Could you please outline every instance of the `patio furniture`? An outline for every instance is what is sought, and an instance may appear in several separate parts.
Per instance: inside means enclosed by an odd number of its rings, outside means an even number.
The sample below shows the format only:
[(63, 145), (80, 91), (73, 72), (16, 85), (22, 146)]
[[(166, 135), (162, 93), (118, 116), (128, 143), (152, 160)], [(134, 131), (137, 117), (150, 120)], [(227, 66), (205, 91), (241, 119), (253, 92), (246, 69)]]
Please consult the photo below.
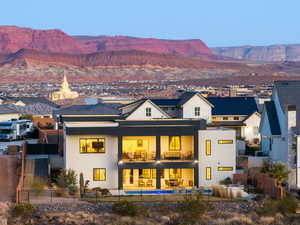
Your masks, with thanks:
[(144, 187), (145, 185), (145, 184), (144, 180), (139, 179), (138, 182), (138, 186), (140, 187)]
[(178, 180), (176, 179), (170, 179), (169, 182), (170, 186), (174, 186), (172, 187), (177, 186), (178, 186)]
[(173, 158), (173, 160), (180, 159), (181, 157), (181, 152), (179, 151), (167, 151), (169, 152), (165, 152), (164, 155), (164, 159), (168, 159), (172, 160)]
[(148, 180), (147, 179), (146, 186), (148, 187), (152, 187), (153, 186), (152, 182), (153, 183), (152, 179)]

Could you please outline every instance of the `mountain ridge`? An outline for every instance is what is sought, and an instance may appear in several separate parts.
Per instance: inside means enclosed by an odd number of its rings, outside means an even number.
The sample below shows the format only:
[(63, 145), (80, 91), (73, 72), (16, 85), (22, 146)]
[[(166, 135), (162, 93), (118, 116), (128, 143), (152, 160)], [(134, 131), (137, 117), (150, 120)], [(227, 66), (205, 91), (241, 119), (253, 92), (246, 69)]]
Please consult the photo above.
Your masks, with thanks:
[(295, 61), (300, 61), (300, 44), (273, 44), (275, 45), (259, 46), (244, 45), (242, 46), (220, 47), (215, 47), (211, 49), (215, 54), (226, 57), (230, 57), (236, 59), (248, 61), (267, 62), (272, 62)]

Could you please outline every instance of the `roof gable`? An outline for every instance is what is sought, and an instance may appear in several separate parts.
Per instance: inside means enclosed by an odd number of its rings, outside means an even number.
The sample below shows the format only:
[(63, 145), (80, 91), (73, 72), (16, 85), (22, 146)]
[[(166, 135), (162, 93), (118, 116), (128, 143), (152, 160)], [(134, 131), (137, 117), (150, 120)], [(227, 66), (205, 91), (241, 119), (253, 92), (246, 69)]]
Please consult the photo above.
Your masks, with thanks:
[(201, 93), (195, 92), (185, 92), (185, 93), (181, 95), (179, 99), (181, 100), (178, 102), (178, 106), (182, 106), (183, 105), (187, 102), (193, 97), (196, 95), (199, 97), (209, 105), (212, 107), (213, 107), (215, 106), (200, 94)]
[(169, 118), (171, 117), (158, 106), (155, 104), (149, 99), (148, 99), (144, 101), (136, 107), (130, 112), (126, 115), (125, 114), (126, 118), (128, 118), (136, 112), (147, 103), (151, 104), (154, 108), (158, 110), (161, 114), (167, 118)]

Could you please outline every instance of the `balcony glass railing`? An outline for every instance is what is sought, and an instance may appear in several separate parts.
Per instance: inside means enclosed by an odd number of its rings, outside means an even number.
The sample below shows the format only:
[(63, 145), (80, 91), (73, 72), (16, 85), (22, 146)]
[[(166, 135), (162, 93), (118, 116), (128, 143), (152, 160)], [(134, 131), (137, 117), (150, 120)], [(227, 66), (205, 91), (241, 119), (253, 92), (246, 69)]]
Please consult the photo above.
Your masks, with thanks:
[(172, 151), (164, 151), (166, 152), (162, 152), (161, 156), (161, 160), (192, 160), (194, 159), (194, 155), (193, 152), (188, 152)]
[(155, 160), (155, 152), (138, 151), (134, 152), (123, 152), (122, 156), (122, 160), (127, 161), (151, 161)]

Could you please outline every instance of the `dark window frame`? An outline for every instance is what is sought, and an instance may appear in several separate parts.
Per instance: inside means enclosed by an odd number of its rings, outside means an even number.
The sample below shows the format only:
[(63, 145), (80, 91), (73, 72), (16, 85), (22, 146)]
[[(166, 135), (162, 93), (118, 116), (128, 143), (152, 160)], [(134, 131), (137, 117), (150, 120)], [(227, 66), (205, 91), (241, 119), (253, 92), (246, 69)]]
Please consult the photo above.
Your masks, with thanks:
[[(80, 138), (79, 141), (79, 150), (80, 154), (93, 154), (106, 153), (105, 142), (106, 142), (105, 138)], [(97, 142), (99, 146), (98, 145), (98, 149), (97, 152), (88, 152), (87, 149), (87, 140), (89, 140), (90, 139), (97, 139)], [(81, 151), (81, 141), (84, 140), (85, 140), (85, 152)], [(100, 140), (103, 140), (103, 147), (104, 151), (101, 151), (100, 148)]]
[[(107, 179), (107, 177), (106, 168), (93, 168), (93, 181), (106, 181)], [(95, 170), (104, 170), (104, 174), (105, 176), (104, 180), (99, 180), (95, 179)]]
[(150, 107), (146, 107), (145, 112), (146, 110), (146, 117), (151, 117), (152, 115), (152, 108)]
[[(182, 149), (182, 140), (181, 136), (177, 135), (175, 136), (169, 136), (169, 151), (181, 151)], [(172, 149), (170, 148), (172, 137), (179, 137), (179, 146), (180, 144), (179, 149)]]
[(194, 116), (199, 117), (201, 114), (201, 110), (199, 106), (195, 107), (194, 108)]

